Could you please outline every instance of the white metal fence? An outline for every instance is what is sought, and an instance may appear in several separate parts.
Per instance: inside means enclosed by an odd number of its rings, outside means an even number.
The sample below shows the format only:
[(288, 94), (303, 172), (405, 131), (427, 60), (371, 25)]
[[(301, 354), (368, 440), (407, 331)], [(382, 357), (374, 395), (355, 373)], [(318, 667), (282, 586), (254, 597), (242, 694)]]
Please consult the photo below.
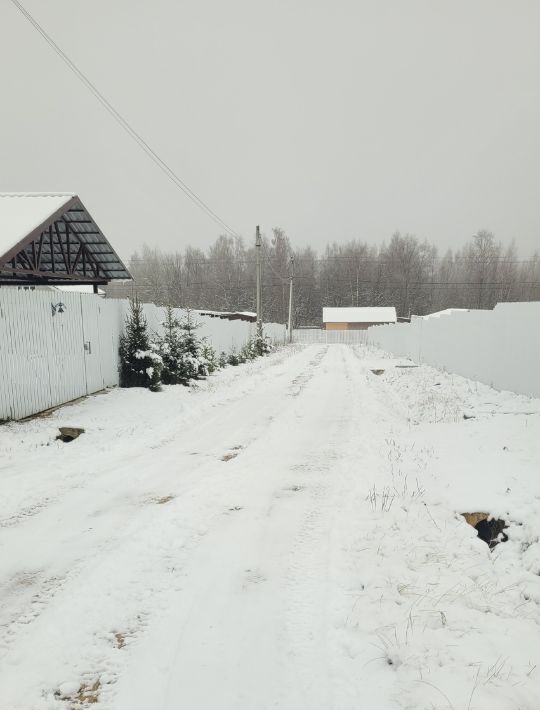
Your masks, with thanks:
[(304, 329), (293, 329), (293, 342), (302, 343), (316, 343), (339, 344), (361, 344), (366, 342), (366, 330), (340, 330), (310, 329), (306, 328)]
[(501, 390), (508, 390), (540, 398), (540, 302), (521, 303), (500, 303), (492, 310), (457, 311), (452, 313), (426, 319), (416, 319), (410, 322), (371, 327), (367, 332), (368, 343), (400, 356), (406, 356), (419, 363), (426, 363), (484, 383)]
[[(118, 350), (128, 308), (127, 300), (103, 299), (93, 295), (43, 290), (27, 291), (0, 287), (0, 419), (19, 419), (119, 383)], [(230, 321), (207, 317), (196, 316), (201, 325), (198, 335), (205, 337), (218, 352), (238, 349), (255, 333), (255, 324), (242, 321)], [(145, 304), (144, 308), (150, 331), (160, 333), (164, 310), (151, 304)], [(265, 334), (275, 342), (285, 342), (285, 326), (278, 324), (265, 324)]]

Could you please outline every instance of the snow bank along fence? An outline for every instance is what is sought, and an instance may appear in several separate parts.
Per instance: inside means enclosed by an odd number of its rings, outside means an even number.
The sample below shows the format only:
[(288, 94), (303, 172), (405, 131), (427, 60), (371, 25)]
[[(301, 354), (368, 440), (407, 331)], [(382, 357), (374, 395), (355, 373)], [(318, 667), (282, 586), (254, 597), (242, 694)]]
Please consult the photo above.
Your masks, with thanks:
[[(118, 347), (129, 305), (127, 300), (109, 300), (88, 294), (43, 290), (27, 291), (0, 287), (0, 419), (19, 419), (119, 383)], [(202, 324), (197, 332), (200, 337), (206, 337), (217, 352), (239, 349), (255, 332), (255, 324), (239, 320), (231, 321), (195, 315), (196, 320)], [(150, 332), (162, 333), (163, 309), (151, 304), (145, 304), (144, 309)], [(285, 325), (265, 323), (265, 334), (277, 344), (285, 341)], [(175, 309), (180, 317), (183, 311)]]
[(500, 390), (508, 390), (535, 397), (540, 397), (540, 302), (522, 303), (500, 303), (492, 311), (480, 310), (453, 313), (425, 319), (414, 319), (409, 323), (375, 326), (367, 330), (367, 342), (397, 355), (407, 357), (418, 363), (425, 363), (482, 382)]
[(293, 342), (302, 343), (317, 343), (340, 344), (360, 344), (366, 342), (366, 330), (329, 330), (313, 328), (303, 328), (301, 329), (293, 329)]

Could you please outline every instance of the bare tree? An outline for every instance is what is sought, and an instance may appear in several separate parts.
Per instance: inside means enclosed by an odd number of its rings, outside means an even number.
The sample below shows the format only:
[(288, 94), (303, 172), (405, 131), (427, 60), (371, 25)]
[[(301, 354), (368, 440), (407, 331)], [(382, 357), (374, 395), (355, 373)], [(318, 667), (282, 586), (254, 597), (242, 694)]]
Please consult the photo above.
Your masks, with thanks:
[[(435, 247), (411, 234), (395, 233), (388, 244), (377, 247), (358, 240), (329, 244), (319, 257), (312, 248), (293, 249), (284, 229), (275, 227), (270, 238), (263, 237), (264, 266), (263, 273), (263, 311), (265, 320), (286, 322), (288, 310), (289, 257), (295, 257), (295, 284), (294, 320), (296, 325), (320, 325), (323, 306), (349, 306), (394, 305), (400, 316), (419, 315), (451, 307), (491, 308), (499, 301), (540, 299), (540, 255), (519, 261), (514, 243), (504, 249), (489, 230), (481, 230), (459, 251), (448, 250), (440, 259)], [(230, 311), (255, 309), (255, 251), (253, 246), (246, 247), (242, 239), (221, 235), (207, 251), (187, 246), (183, 253), (165, 253), (147, 246), (132, 255), (129, 265), (135, 281), (126, 295), (138, 294), (140, 299), (161, 304)]]

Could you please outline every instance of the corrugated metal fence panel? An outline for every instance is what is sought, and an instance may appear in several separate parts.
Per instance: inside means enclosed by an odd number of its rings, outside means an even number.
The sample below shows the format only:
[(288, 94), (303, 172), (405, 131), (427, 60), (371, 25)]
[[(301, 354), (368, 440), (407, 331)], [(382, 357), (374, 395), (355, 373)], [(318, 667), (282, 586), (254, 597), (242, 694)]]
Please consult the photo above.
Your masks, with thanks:
[(339, 344), (361, 344), (366, 342), (367, 335), (367, 330), (337, 330), (311, 329), (293, 329), (293, 342), (302, 343), (316, 343)]
[[(99, 340), (100, 364), (103, 387), (117, 386), (119, 382), (119, 352), (120, 336), (123, 330), (125, 319), (125, 302), (117, 300), (95, 299), (98, 303), (99, 313)], [(91, 295), (81, 298), (93, 298)]]
[[(223, 351), (229, 353), (234, 350), (238, 351), (256, 334), (256, 327), (254, 323), (238, 320), (230, 320), (200, 315), (193, 312), (193, 321), (201, 326), (197, 329), (198, 337), (205, 338), (218, 354)], [(163, 334), (162, 324), (165, 318), (165, 309), (151, 304), (143, 304), (144, 312), (150, 334)], [(270, 323), (264, 323), (263, 332), (274, 344), (284, 344), (286, 336), (286, 326), (282, 324)], [(187, 311), (179, 308), (174, 308), (175, 316), (181, 321), (185, 318)]]
[[(120, 338), (129, 306), (126, 300), (104, 300), (93, 295), (43, 290), (26, 291), (3, 286), (0, 290), (0, 419), (19, 419), (119, 383), (118, 351)], [(229, 321), (206, 317), (197, 317), (202, 325), (198, 333), (207, 339), (217, 351), (239, 349), (255, 332), (254, 324), (241, 321)], [(151, 335), (162, 331), (163, 309), (151, 304), (143, 304)], [(284, 339), (285, 327), (278, 324), (265, 324), (265, 333), (278, 343)]]
[(46, 291), (30, 291), (2, 288), (0, 292), (0, 369), (4, 375), (0, 383), (0, 418), (12, 418), (17, 419), (86, 394), (83, 341), (79, 295)]
[(264, 335), (271, 340), (274, 344), (279, 345), (284, 344), (287, 340), (287, 327), (285, 324), (273, 323), (264, 323)]
[(45, 290), (28, 291), (2, 287), (0, 291), (0, 419), (19, 419), (118, 383), (118, 342), (123, 320), (118, 302), (106, 302), (93, 296)]
[(57, 308), (56, 313), (52, 316), (52, 306), (50, 307), (49, 318), (44, 319), (42, 327), (52, 331), (52, 351), (49, 361), (49, 374), (51, 394), (51, 406), (55, 406), (87, 394), (84, 349), (84, 337), (81, 310), (81, 295), (74, 293), (43, 292), (39, 292), (39, 297), (48, 296), (49, 304), (60, 303), (64, 304), (62, 312)]
[(83, 348), (85, 368), (86, 384), (87, 393), (98, 391), (104, 388), (104, 381), (101, 362), (102, 357), (101, 348), (100, 332), (102, 324), (101, 319), (100, 299), (87, 295), (81, 296), (81, 317), (83, 332)]
[(51, 308), (50, 303), (42, 299), (36, 302), (28, 298), (20, 298), (31, 294), (21, 293), (10, 289), (1, 289), (0, 294), (0, 399), (0, 419), (19, 418), (30, 412), (46, 408), (50, 399), (49, 367), (52, 339), (48, 333), (44, 332), (43, 324), (46, 319), (50, 320)]

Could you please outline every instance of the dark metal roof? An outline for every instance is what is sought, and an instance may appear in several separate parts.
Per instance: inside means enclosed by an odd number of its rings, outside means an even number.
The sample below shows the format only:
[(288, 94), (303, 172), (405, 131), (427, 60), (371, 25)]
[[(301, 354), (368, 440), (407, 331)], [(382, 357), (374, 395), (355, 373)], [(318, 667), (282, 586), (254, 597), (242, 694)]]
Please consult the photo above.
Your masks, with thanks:
[[(112, 280), (121, 279), (131, 279), (131, 275), (77, 195), (66, 197), (66, 202), (56, 209), (53, 208), (49, 216), (4, 253), (0, 253), (0, 284), (105, 284)], [(39, 199), (31, 195), (27, 196), (15, 196), (10, 199)], [(9, 195), (2, 198), (9, 199)]]

